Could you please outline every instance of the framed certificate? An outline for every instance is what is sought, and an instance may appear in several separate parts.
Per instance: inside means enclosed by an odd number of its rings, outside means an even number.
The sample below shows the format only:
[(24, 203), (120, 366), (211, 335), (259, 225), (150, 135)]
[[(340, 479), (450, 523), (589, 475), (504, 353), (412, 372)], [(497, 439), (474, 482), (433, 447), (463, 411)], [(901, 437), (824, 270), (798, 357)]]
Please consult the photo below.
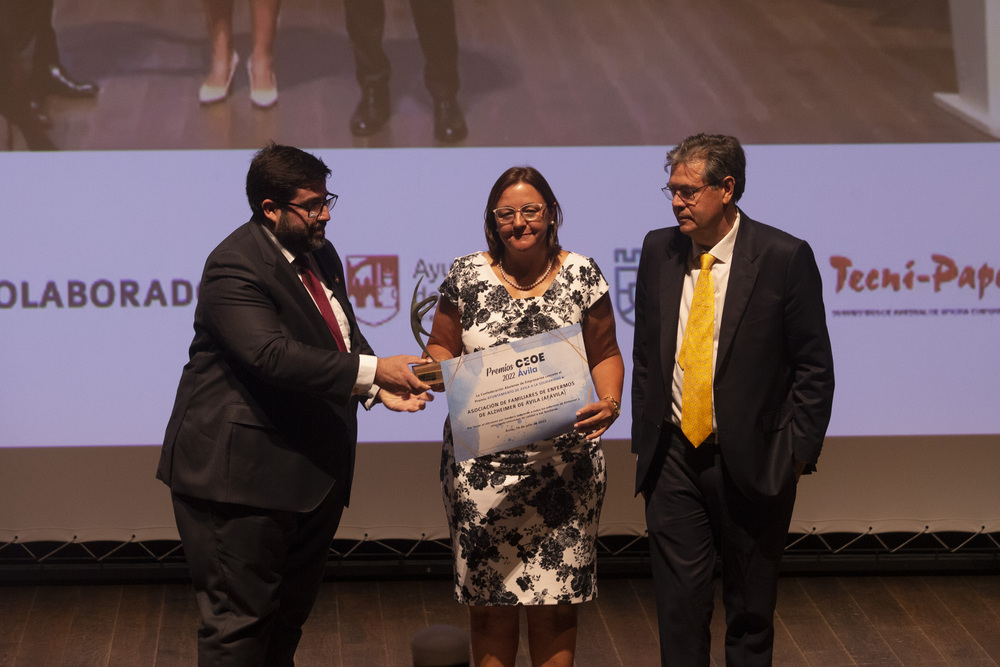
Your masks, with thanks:
[(579, 323), (441, 362), (455, 449), (456, 461), (460, 462), (479, 456), (521, 446), (569, 432), (576, 421), (576, 411), (594, 400), (594, 390)]

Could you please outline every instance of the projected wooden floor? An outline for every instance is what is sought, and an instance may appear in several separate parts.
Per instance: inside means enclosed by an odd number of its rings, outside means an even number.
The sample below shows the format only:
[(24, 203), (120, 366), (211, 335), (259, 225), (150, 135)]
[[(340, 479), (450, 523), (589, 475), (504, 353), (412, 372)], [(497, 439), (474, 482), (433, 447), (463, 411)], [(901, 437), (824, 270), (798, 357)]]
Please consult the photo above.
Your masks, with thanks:
[[(780, 583), (774, 665), (778, 667), (903, 666), (944, 667), (994, 666), (1000, 664), (1000, 576), (941, 576), (831, 577), (784, 577)], [(0, 665), (10, 666), (185, 667), (195, 664), (197, 613), (193, 595), (187, 585), (164, 585), (3, 587), (0, 591)], [(305, 631), (295, 663), (301, 667), (410, 667), (409, 639), (421, 628), (438, 623), (466, 627), (465, 609), (452, 600), (450, 581), (352, 582), (326, 583)], [(577, 667), (651, 667), (659, 664), (650, 580), (603, 578), (598, 600), (581, 606)], [(719, 600), (713, 626), (713, 665), (724, 666)], [(518, 666), (528, 665), (523, 636)]]
[[(738, 0), (546, 0), (479, 0), (456, 3), (462, 85), (459, 96), (471, 130), (464, 146), (667, 145), (698, 131), (733, 133), (748, 144), (982, 141), (991, 139), (935, 104), (934, 92), (958, 92), (947, 0), (771, 0), (761, 3)], [(251, 108), (246, 70), (239, 66), (229, 100), (206, 107), (198, 105), (197, 91), (207, 67), (207, 34), (198, 4), (179, 0), (107, 0), (101, 3), (57, 0), (55, 23), (65, 64), (76, 77), (100, 82), (102, 89), (97, 100), (49, 99), (53, 141), (63, 149), (194, 149), (257, 148), (269, 139), (310, 148), (433, 146), (430, 98), (423, 85), (423, 62), (407, 0), (389, 0), (385, 44), (393, 66), (391, 123), (371, 139), (355, 139), (348, 130), (348, 119), (359, 97), (341, 0), (284, 0), (276, 48), (279, 103), (269, 110)], [(249, 51), (250, 35), (247, 3), (236, 3), (237, 43), (244, 60)], [(0, 148), (25, 148), (16, 132), (11, 143), (0, 131)]]

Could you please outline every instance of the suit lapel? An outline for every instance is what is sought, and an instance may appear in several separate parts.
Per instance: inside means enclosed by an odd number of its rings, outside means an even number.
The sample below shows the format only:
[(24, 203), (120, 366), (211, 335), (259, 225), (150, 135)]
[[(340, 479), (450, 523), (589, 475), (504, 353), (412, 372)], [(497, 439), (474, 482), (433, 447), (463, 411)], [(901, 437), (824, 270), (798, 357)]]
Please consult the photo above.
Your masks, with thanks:
[(343, 271), (338, 258), (332, 246), (326, 246), (313, 254), (323, 278), (342, 306), (346, 308), (347, 295)]
[(336, 349), (336, 344), (326, 322), (294, 267), (287, 261), (278, 248), (266, 235), (259, 223), (253, 222), (252, 232), (259, 246), (263, 260), (265, 265), (270, 267), (274, 278), (298, 307), (316, 334), (323, 340), (328, 340), (330, 347)]
[(356, 319), (348, 296), (343, 268), (340, 258), (332, 244), (327, 243), (323, 248), (313, 253), (324, 280), (331, 290), (347, 316), (351, 329), (351, 341), (353, 350), (357, 341), (357, 333), (358, 329)]
[(735, 243), (719, 337), (719, 345), (716, 364), (716, 373), (723, 367), (723, 361), (727, 356), (735, 336), (736, 329), (743, 318), (757, 279), (759, 268), (756, 263), (759, 254), (756, 241), (756, 223), (741, 212), (741, 220)]
[(662, 319), (660, 336), (662, 375), (667, 381), (668, 392), (674, 369), (680, 306), (683, 289), (686, 259), (691, 251), (691, 242), (689, 238), (680, 233), (678, 229), (673, 229), (673, 234), (666, 247), (658, 284), (655, 286), (660, 297)]

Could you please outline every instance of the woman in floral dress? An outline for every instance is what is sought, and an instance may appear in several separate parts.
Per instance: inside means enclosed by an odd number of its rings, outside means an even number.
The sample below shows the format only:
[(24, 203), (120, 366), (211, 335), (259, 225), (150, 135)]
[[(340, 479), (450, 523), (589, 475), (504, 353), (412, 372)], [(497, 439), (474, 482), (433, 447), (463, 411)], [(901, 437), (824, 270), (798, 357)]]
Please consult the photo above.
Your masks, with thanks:
[(580, 409), (573, 430), (551, 439), (456, 464), (450, 422), (445, 423), (441, 475), (454, 552), (456, 599), (469, 606), (474, 665), (513, 667), (518, 647), (520, 608), (525, 607), (531, 660), (534, 667), (572, 665), (576, 642), (577, 604), (596, 597), (596, 532), (605, 490), (605, 467), (600, 437), (618, 416), (625, 368), (615, 337), (615, 323), (606, 281), (593, 260), (561, 249), (557, 238), (563, 215), (551, 189), (540, 173), (531, 167), (509, 168), (494, 184), (485, 210), (485, 232), (488, 249), (456, 259), (442, 285), (427, 350), (438, 361), (580, 322), (598, 400)]

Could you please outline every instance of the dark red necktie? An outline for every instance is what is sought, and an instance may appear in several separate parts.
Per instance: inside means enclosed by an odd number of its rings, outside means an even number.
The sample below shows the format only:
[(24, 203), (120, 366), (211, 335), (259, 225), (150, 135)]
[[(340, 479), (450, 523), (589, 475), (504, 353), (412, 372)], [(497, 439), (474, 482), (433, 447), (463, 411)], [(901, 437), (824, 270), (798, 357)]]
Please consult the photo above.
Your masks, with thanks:
[(328, 297), (320, 282), (309, 266), (307, 259), (303, 256), (299, 256), (294, 262), (307, 288), (318, 306), (321, 313), (338, 346), (339, 351), (347, 351), (343, 336)]

